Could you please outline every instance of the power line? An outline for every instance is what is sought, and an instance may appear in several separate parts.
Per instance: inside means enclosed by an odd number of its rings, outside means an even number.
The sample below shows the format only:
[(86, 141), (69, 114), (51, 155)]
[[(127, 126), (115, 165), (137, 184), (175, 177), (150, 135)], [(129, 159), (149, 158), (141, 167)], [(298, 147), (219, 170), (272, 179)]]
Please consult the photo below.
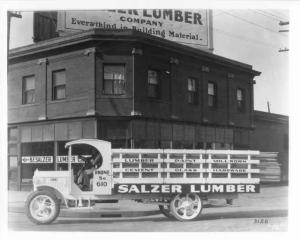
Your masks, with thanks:
[(276, 16), (283, 19), (284, 20), (289, 19), (289, 16), (282, 13), (282, 11), (278, 11), (273, 9), (271, 12), (271, 10), (267, 11), (272, 14), (274, 14), (274, 11), (276, 13), (275, 16)]
[[(257, 27), (259, 27), (263, 29), (274, 33), (279, 34), (278, 32), (271, 29), (265, 27), (256, 23), (245, 19), (235, 15), (228, 12), (223, 11), (225, 12), (224, 13), (228, 15), (238, 19), (242, 21), (247, 22), (249, 24), (253, 25)], [(281, 35), (279, 36), (283, 36), (287, 37), (285, 35)]]
[(213, 28), (213, 29), (222, 34), (227, 35), (231, 37), (232, 37), (245, 41), (254, 43), (266, 46), (272, 48), (278, 48), (281, 47), (277, 45), (273, 45), (269, 43), (255, 40), (243, 37), (239, 35), (229, 33), (229, 32), (224, 31), (217, 28)]
[(258, 10), (258, 11), (263, 13), (279, 21), (282, 21), (286, 19), (283, 19), (283, 18), (279, 16), (263, 10)]
[(282, 17), (272, 13), (270, 11), (268, 12), (269, 11), (259, 10), (260, 11), (265, 13), (281, 21), (286, 21), (286, 19), (287, 19), (289, 18)]
[(215, 10), (213, 13), (213, 17), (216, 17), (223, 14), (225, 13), (220, 11), (219, 13), (215, 13)]
[[(217, 28), (213, 27), (213, 31), (214, 30), (219, 33), (225, 35), (235, 38), (245, 41), (250, 42), (257, 44), (263, 45), (270, 48), (274, 49), (275, 48), (277, 49), (281, 47), (278, 45), (273, 45), (269, 43), (255, 40), (243, 37), (244, 36), (232, 34), (230, 33)], [(184, 42), (179, 42), (188, 45), (196, 45), (203, 46), (200, 44), (190, 43)]]
[(270, 19), (271, 19), (277, 22), (280, 22), (280, 20), (278, 20), (278, 19), (263, 13), (258, 10), (253, 10), (255, 9), (251, 10), (249, 10), (257, 14), (259, 14), (269, 18)]

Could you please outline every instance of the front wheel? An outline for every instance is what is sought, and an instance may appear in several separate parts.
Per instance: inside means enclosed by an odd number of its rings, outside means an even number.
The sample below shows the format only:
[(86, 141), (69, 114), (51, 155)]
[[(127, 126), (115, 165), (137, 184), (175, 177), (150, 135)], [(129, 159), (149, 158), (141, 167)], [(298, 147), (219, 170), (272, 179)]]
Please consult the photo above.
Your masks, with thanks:
[(181, 221), (187, 221), (196, 219), (201, 213), (202, 209), (202, 201), (199, 195), (193, 193), (189, 193), (187, 194), (179, 194), (174, 197), (171, 202), (170, 207), (172, 215), (178, 220)]
[(37, 224), (48, 224), (52, 222), (56, 219), (59, 214), (60, 210), (60, 206), (59, 201), (55, 195), (54, 193), (47, 191), (35, 191), (28, 196), (26, 203), (26, 214), (30, 221)]

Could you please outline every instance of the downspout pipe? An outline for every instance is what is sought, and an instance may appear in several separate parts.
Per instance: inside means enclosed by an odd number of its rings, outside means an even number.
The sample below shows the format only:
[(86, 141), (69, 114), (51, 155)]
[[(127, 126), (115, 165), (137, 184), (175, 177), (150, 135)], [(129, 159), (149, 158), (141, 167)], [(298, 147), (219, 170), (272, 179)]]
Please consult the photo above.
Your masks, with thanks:
[[(132, 55), (132, 110), (130, 114), (132, 117), (136, 116), (140, 116), (141, 114), (141, 113), (136, 111), (135, 106), (135, 62), (136, 60), (135, 55), (139, 55), (142, 56), (143, 54), (143, 53), (142, 49), (133, 48), (131, 53)], [(131, 142), (131, 148), (134, 148), (133, 130), (133, 123), (131, 120), (131, 134), (130, 132), (131, 138), (130, 136)]]

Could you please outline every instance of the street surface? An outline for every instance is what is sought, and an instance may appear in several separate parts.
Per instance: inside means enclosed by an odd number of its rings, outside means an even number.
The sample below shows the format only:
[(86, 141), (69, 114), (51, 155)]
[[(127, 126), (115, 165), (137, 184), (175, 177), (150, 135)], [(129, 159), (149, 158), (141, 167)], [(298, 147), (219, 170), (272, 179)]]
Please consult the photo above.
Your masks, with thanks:
[[(239, 231), (287, 231), (287, 217), (280, 217), (280, 215), (286, 215), (286, 213), (278, 212), (262, 212), (253, 212), (249, 214), (242, 213), (238, 214), (220, 214), (218, 217), (216, 214), (210, 215), (203, 215), (202, 219), (190, 222), (181, 222), (168, 219), (162, 215), (133, 218), (123, 218), (109, 219), (105, 218), (97, 219), (86, 219), (60, 218), (50, 225), (35, 225), (28, 220), (23, 214), (17, 213), (9, 213), (9, 224), (12, 225), (11, 230), (42, 231), (78, 231), (82, 232), (87, 231), (95, 232), (99, 231), (112, 232), (120, 231), (121, 232), (130, 232), (169, 231), (173, 232), (177, 231), (181, 232), (185, 232), (189, 231), (194, 232), (207, 232), (228, 231), (232, 232)], [(257, 220), (263, 223), (256, 223)], [(261, 216), (258, 219), (257, 216)]]
[[(161, 214), (149, 216), (129, 217), (99, 218), (73, 218), (59, 217), (56, 221), (49, 225), (35, 225), (28, 220), (24, 213), (9, 212), (8, 219), (9, 230), (26, 231), (78, 231), (82, 232), (87, 231), (102, 232), (147, 232), (154, 231), (161, 232), (165, 231), (196, 232), (209, 232), (228, 231), (232, 232), (245, 231), (287, 231), (287, 203), (288, 187), (267, 187), (261, 189), (261, 194), (244, 194), (234, 201), (232, 206), (226, 205), (225, 200), (212, 200), (206, 203), (206, 208), (203, 209), (200, 219), (189, 222), (181, 222), (169, 219), (165, 217)], [(136, 203), (132, 202), (133, 209)]]

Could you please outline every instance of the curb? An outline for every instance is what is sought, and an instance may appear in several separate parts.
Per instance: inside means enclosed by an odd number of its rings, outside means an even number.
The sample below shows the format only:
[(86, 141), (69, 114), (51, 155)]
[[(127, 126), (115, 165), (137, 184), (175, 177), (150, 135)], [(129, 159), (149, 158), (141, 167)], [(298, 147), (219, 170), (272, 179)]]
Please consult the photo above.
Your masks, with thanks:
[[(125, 217), (138, 217), (156, 215), (162, 214), (159, 210), (139, 211), (118, 211), (114, 210), (109, 212), (106, 210), (97, 209), (91, 210), (81, 209), (83, 210), (75, 210), (61, 209), (59, 216), (59, 217), (72, 218), (104, 218)], [(11, 213), (25, 213), (24, 208), (25, 207), (8, 207), (8, 212)]]

